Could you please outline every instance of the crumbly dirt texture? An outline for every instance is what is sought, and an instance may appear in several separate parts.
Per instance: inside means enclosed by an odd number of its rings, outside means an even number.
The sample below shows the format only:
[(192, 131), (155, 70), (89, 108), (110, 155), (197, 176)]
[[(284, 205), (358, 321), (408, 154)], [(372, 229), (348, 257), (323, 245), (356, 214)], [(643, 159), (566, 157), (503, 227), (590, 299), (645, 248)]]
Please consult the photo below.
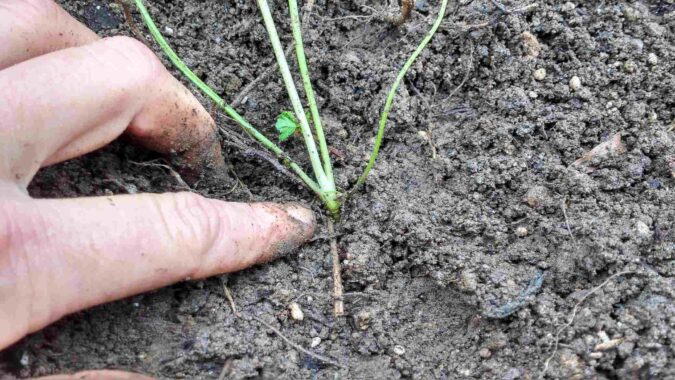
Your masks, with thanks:
[[(532, 1), (503, 1), (507, 15), (488, 0), (452, 2), (440, 31), (412, 69), (397, 95), (380, 158), (365, 188), (350, 200), (339, 227), (347, 316), (336, 320), (332, 315), (329, 243), (319, 238), (283, 259), (230, 276), (180, 284), (75, 314), (21, 341), (3, 354), (1, 373), (22, 377), (104, 368), (133, 370), (161, 378), (215, 379), (222, 373), (228, 378), (481, 379), (647, 379), (675, 377), (675, 9), (674, 1)], [(383, 101), (397, 71), (429, 28), (440, 2), (418, 0), (409, 21), (398, 28), (390, 24), (399, 11), (398, 1), (317, 1), (305, 30), (307, 54), (340, 186), (348, 189), (365, 164)], [(146, 1), (165, 35), (191, 68), (230, 101), (274, 61), (254, 1), (152, 1)], [(102, 150), (42, 171), (30, 189), (35, 197), (69, 197), (116, 193), (180, 191), (184, 187), (163, 167), (137, 165), (162, 158), (121, 140)], [(312, 195), (257, 155), (223, 145), (232, 171), (218, 181), (201, 181), (193, 190), (215, 198), (243, 201), (312, 201)], [(275, 116), (290, 108), (279, 76), (275, 73), (250, 91), (238, 109), (254, 124), (272, 136)], [(131, 33), (118, 6), (110, 2), (61, 0), (65, 8), (103, 36)], [(293, 342), (348, 367), (340, 370), (294, 349), (250, 316), (268, 321)], [(578, 168), (571, 163), (619, 132), (624, 148), (594, 158)], [(284, 2), (275, 1), (272, 5), (284, 43), (291, 42)], [(301, 141), (294, 139), (281, 145), (307, 166)], [(295, 300), (304, 312), (304, 321), (292, 320), (287, 306)], [(225, 282), (242, 316), (234, 315), (223, 292)], [(239, 134), (234, 123), (218, 114), (218, 125)], [(325, 223), (320, 222), (318, 237), (325, 233)], [(589, 292), (623, 270), (594, 293)]]

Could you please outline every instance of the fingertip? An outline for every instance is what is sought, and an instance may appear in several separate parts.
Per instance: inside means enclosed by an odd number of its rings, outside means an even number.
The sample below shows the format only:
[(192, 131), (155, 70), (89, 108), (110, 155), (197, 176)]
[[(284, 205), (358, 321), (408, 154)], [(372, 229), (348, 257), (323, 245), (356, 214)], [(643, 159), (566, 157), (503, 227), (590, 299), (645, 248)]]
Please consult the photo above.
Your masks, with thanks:
[(316, 219), (312, 210), (298, 203), (288, 203), (284, 204), (272, 203), (261, 203), (254, 206), (262, 208), (265, 213), (272, 215), (275, 221), (270, 226), (270, 239), (267, 247), (257, 259), (257, 263), (265, 263), (285, 256), (296, 250), (313, 236), (316, 226)]
[(313, 236), (316, 226), (316, 218), (314, 213), (310, 208), (306, 207), (299, 203), (291, 203), (281, 204), (280, 206), (288, 215), (294, 223), (300, 226), (299, 237), (304, 241), (308, 240)]

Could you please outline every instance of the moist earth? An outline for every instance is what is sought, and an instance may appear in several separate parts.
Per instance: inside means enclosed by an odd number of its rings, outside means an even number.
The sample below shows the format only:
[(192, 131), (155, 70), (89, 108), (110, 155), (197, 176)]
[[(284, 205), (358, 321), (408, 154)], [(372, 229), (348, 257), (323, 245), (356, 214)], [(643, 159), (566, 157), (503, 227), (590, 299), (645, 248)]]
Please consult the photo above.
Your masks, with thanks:
[[(281, 260), (228, 276), (183, 283), (72, 315), (26, 338), (3, 353), (1, 374), (20, 378), (89, 369), (118, 368), (169, 379), (261, 378), (446, 379), (473, 378), (496, 379), (662, 379), (675, 377), (675, 123), (675, 3), (671, 1), (506, 1), (507, 14), (488, 0), (453, 2), (436, 37), (411, 69), (397, 95), (379, 161), (366, 186), (348, 201), (339, 229), (347, 315), (336, 319), (331, 315), (331, 263), (325, 225), (322, 221), (316, 239)], [(440, 3), (418, 0), (410, 20), (398, 28), (391, 21), (400, 9), (397, 2), (352, 0), (336, 2), (317, 1), (304, 28), (309, 63), (341, 189), (350, 188), (365, 164), (385, 96), (399, 68), (429, 28)], [(238, 109), (271, 137), (276, 115), (290, 107), (277, 72), (243, 95), (241, 91), (275, 62), (254, 1), (146, 1), (165, 35), (191, 68), (229, 102), (242, 94)], [(121, 140), (99, 151), (41, 171), (29, 190), (34, 197), (66, 197), (187, 190), (163, 164), (167, 160)], [(231, 167), (228, 179), (192, 183), (192, 190), (210, 197), (236, 201), (297, 201), (310, 203), (319, 215), (323, 211), (310, 193), (255, 154), (223, 145)], [(113, 2), (62, 0), (63, 7), (103, 36), (131, 33), (120, 7)], [(618, 133), (623, 147), (576, 166), (574, 161)], [(301, 347), (336, 360), (349, 369), (329, 365), (294, 348), (251, 316), (264, 320)], [(284, 43), (290, 43), (290, 29), (283, 1), (272, 4)], [(241, 134), (234, 123), (213, 110), (226, 140)], [(305, 164), (302, 143), (293, 138), (281, 145)], [(290, 318), (289, 303), (297, 302), (306, 315), (302, 322)], [(226, 283), (242, 316), (235, 317), (222, 289)]]

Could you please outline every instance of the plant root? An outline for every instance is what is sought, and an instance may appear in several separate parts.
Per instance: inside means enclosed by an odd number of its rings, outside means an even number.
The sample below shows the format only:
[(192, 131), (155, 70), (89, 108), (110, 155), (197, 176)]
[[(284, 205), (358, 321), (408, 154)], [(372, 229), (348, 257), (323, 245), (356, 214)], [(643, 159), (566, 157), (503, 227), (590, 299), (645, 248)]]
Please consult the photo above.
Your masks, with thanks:
[(276, 158), (265, 151), (253, 148), (240, 139), (234, 132), (229, 131), (223, 127), (218, 127), (225, 138), (223, 144), (233, 147), (239, 150), (244, 157), (255, 157), (260, 159), (269, 163), (278, 171), (303, 187), (304, 184), (298, 177), (294, 175)]
[[(348, 369), (348, 367), (339, 363), (333, 359), (316, 354), (306, 349), (305, 349), (288, 338), (276, 328), (262, 319), (252, 314), (243, 314), (238, 312), (236, 305), (231, 292), (227, 286), (223, 276), (220, 278), (224, 294), (235, 317), (241, 317), (245, 316), (256, 321), (272, 331), (289, 345), (295, 349), (321, 362), (343, 369)], [(220, 374), (219, 379), (220, 380), (227, 378), (227, 369), (225, 366)]]
[(543, 369), (538, 379), (543, 379), (548, 370), (550, 362), (556, 355), (560, 344), (560, 336), (562, 332), (571, 326), (574, 321), (580, 305), (588, 298), (616, 278), (623, 275), (633, 274), (637, 273), (634, 271), (626, 270), (614, 274), (608, 277), (607, 279), (584, 295), (574, 306), (569, 321), (558, 329), (555, 335), (555, 340), (553, 346), (553, 351), (549, 357), (545, 360)]
[(130, 9), (131, 5), (128, 0), (115, 0), (121, 7), (127, 24), (130, 28), (135, 37), (147, 46), (150, 46), (147, 41), (143, 35), (137, 27), (135, 23)]
[(310, 351), (305, 349), (292, 341), (283, 334), (276, 328), (262, 319), (254, 315), (251, 314), (247, 316), (256, 321), (264, 326), (273, 332), (278, 336), (285, 342), (290, 346), (299, 351), (315, 359), (327, 364), (340, 368), (344, 369), (348, 369), (348, 367), (332, 359), (314, 353)]
[(397, 27), (402, 25), (410, 19), (412, 12), (414, 1), (412, 0), (402, 0), (400, 16), (392, 21), (392, 24)]
[(327, 223), (328, 235), (331, 236), (330, 241), (330, 248), (332, 259), (333, 294), (334, 304), (334, 316), (338, 317), (344, 315), (344, 307), (343, 290), (340, 259), (337, 247), (337, 242), (333, 220), (329, 218)]
[(156, 167), (166, 169), (169, 173), (183, 189), (194, 193), (194, 189), (187, 184), (183, 179), (178, 172), (175, 171), (172, 167), (168, 165), (150, 161), (148, 162), (141, 162), (129, 161), (130, 163), (138, 166), (147, 167)]

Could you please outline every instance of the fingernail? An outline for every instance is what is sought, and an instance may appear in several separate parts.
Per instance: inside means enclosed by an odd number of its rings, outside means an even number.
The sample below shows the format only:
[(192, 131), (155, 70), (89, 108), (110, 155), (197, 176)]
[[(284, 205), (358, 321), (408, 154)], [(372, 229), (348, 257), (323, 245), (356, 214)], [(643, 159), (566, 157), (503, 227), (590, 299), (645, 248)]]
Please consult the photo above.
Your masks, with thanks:
[(298, 203), (289, 203), (285, 204), (282, 204), (281, 207), (290, 217), (305, 225), (309, 227), (313, 230), (316, 224), (316, 219), (314, 214), (312, 210)]

